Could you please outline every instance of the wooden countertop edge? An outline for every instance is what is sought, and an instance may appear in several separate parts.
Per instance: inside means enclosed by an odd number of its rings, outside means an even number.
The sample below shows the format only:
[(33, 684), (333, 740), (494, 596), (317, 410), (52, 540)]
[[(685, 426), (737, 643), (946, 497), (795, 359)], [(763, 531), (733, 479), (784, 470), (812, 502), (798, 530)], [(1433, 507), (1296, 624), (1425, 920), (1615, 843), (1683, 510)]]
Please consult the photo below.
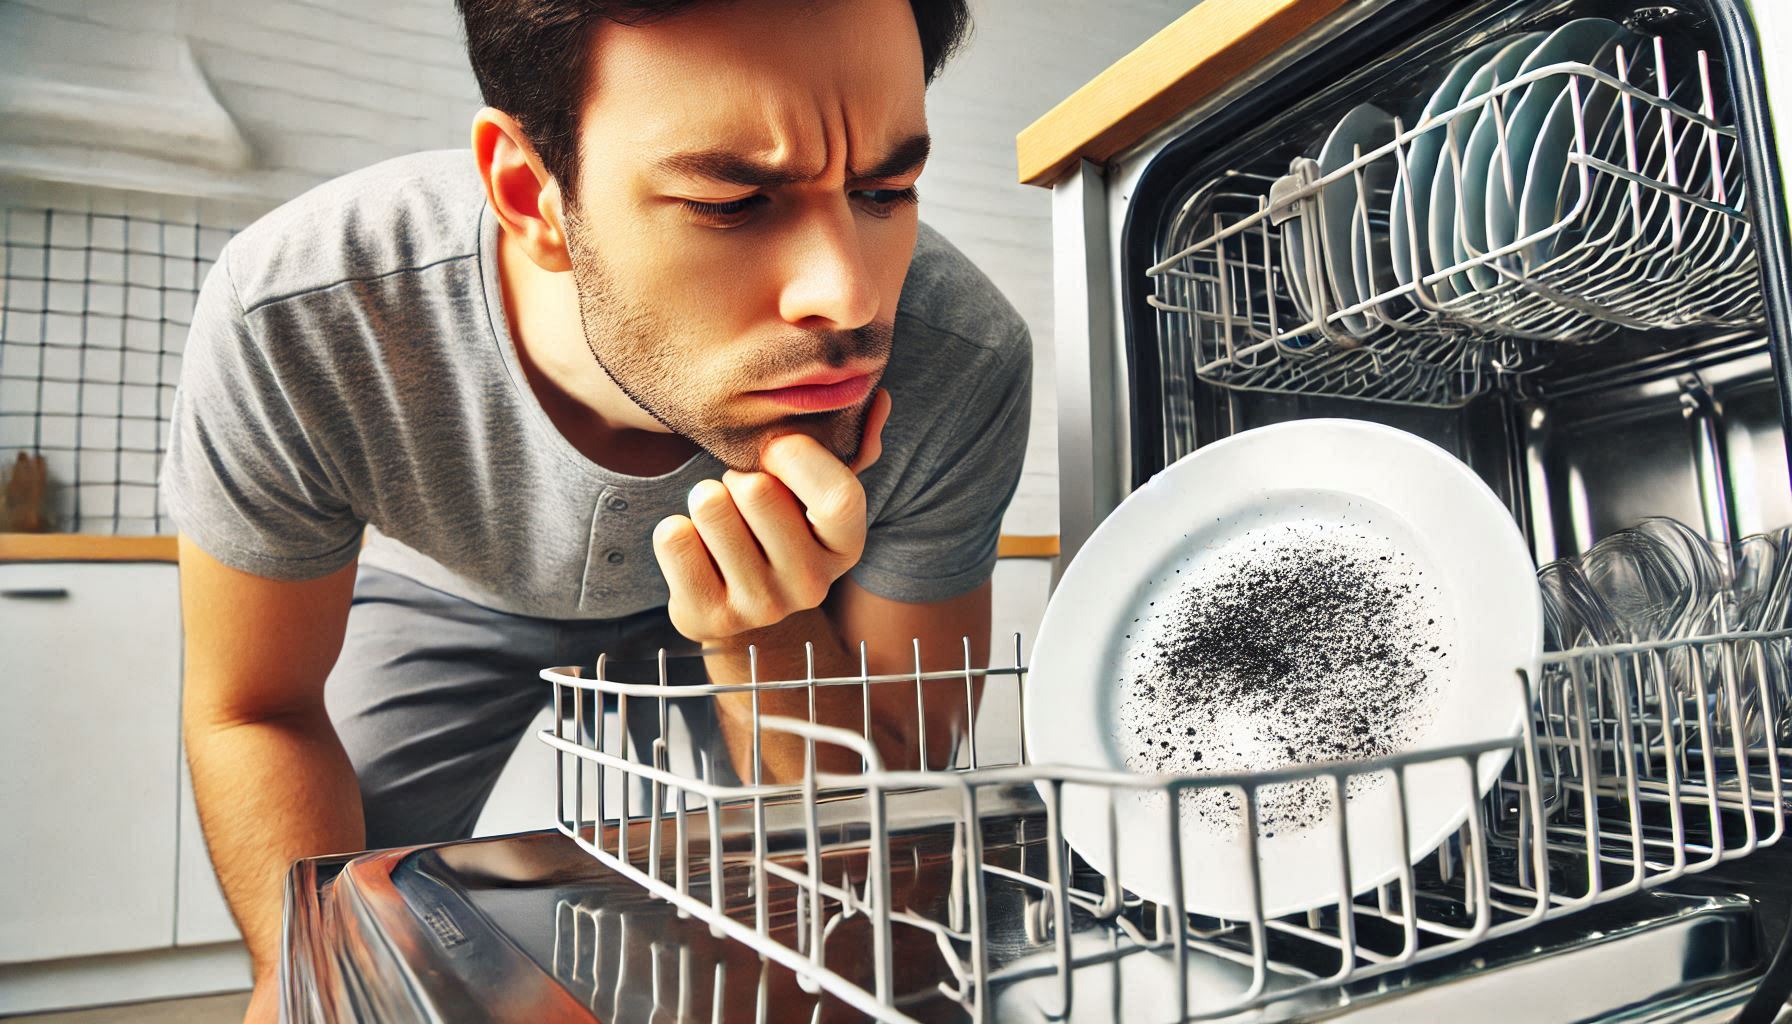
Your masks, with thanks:
[[(173, 536), (115, 536), (109, 535), (0, 533), (0, 562), (81, 561), (174, 562), (178, 560), (177, 539)], [(1004, 535), (999, 538), (998, 558), (1054, 558), (1061, 552), (1057, 535)]]
[(1008, 559), (1013, 558), (1049, 559), (1058, 557), (1060, 553), (1060, 539), (1058, 535), (1016, 535), (1004, 534), (999, 537), (998, 548), (998, 558)]
[(1020, 182), (1047, 187), (1079, 158), (1104, 162), (1219, 88), (1341, 7), (1347, 0), (1205, 0), (1101, 73), (1018, 134), (1016, 146)]
[(177, 562), (178, 544), (175, 536), (131, 536), (76, 534), (0, 533), (0, 562), (81, 561), (154, 562)]

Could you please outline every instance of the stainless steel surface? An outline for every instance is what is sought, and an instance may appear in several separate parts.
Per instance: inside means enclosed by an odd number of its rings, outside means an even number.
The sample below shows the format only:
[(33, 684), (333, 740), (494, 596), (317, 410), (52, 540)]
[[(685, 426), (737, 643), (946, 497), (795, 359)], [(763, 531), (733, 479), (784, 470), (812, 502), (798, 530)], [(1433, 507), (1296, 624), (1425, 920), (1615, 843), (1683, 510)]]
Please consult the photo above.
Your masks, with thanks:
[(1768, 358), (1758, 335), (1745, 334), (1715, 364), (1658, 375), (1543, 390), (1517, 404), (1529, 477), (1533, 550), (1541, 561), (1583, 553), (1599, 538), (1650, 515), (1665, 515), (1702, 527), (1707, 536), (1725, 542), (1792, 522), (1792, 487), (1787, 484), (1787, 451), (1776, 408), (1777, 395)]
[(1111, 326), (1114, 312), (1111, 292), (1106, 286), (1110, 256), (1102, 169), (1082, 160), (1053, 188), (1053, 247), (1057, 405), (1059, 460), (1061, 564), (1067, 564), (1102, 519), (1124, 498), (1128, 484), (1124, 474), (1126, 443), (1117, 400), (1125, 389), (1124, 365), (1117, 360)]

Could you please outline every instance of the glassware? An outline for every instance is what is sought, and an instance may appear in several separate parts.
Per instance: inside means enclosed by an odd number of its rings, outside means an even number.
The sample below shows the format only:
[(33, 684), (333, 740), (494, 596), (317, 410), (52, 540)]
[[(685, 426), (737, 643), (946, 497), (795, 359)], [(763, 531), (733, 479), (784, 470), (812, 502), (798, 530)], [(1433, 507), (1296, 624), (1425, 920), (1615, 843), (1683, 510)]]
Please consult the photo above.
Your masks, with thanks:
[(1664, 639), (1674, 636), (1692, 585), (1690, 575), (1678, 558), (1651, 537), (1629, 528), (1603, 537), (1579, 558), (1581, 569), (1591, 589), (1609, 613), (1617, 628), (1618, 640), (1634, 642)]
[(1546, 649), (1560, 651), (1582, 646), (1610, 644), (1620, 639), (1619, 627), (1574, 560), (1562, 559), (1547, 564), (1539, 570), (1539, 583), (1543, 596)]
[(1644, 519), (1633, 529), (1639, 535), (1655, 543), (1674, 563), (1682, 580), (1678, 614), (1669, 625), (1668, 638), (1687, 638), (1707, 635), (1735, 625), (1721, 621), (1722, 601), (1730, 576), (1713, 543), (1701, 534), (1675, 519), (1658, 516)]

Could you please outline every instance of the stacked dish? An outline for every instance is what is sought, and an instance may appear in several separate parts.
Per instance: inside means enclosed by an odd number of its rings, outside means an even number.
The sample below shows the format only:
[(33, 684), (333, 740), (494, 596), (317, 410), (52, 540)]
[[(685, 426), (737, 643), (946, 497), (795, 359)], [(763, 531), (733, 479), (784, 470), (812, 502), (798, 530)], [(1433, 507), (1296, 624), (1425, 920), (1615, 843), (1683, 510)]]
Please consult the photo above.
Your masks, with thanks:
[(1387, 327), (1414, 326), (1414, 313), (1437, 314), (1490, 331), (1575, 342), (1609, 323), (1660, 326), (1735, 318), (1738, 300), (1753, 287), (1746, 221), (1700, 203), (1739, 204), (1744, 190), (1734, 144), (1715, 121), (1708, 67), (1699, 55), (1696, 75), (1673, 82), (1663, 41), (1649, 43), (1607, 19), (1583, 17), (1553, 30), (1496, 38), (1459, 60), (1430, 94), (1411, 131), (1375, 105), (1361, 104), (1343, 115), (1321, 146), (1314, 168), (1295, 168), (1318, 179), (1317, 194), (1282, 225), (1292, 299), (1318, 328), (1361, 343)]
[(1585, 343), (1626, 328), (1757, 324), (1763, 314), (1739, 151), (1704, 53), (1672, 54), (1662, 39), (1641, 37), (1607, 18), (1580, 18), (1550, 29), (1494, 37), (1457, 60), (1413, 108), (1396, 113), (1365, 102), (1346, 111), (1321, 140), (1237, 216), (1218, 212), (1184, 236), (1201, 238), (1151, 268), (1161, 283), (1152, 303), (1168, 313), (1186, 315), (1201, 376), (1240, 387), (1316, 390), (1370, 397), (1376, 382), (1404, 379), (1413, 400), (1438, 405), (1420, 386), (1456, 374), (1443, 399), (1471, 398), (1484, 369), (1518, 373), (1540, 361), (1517, 342)]

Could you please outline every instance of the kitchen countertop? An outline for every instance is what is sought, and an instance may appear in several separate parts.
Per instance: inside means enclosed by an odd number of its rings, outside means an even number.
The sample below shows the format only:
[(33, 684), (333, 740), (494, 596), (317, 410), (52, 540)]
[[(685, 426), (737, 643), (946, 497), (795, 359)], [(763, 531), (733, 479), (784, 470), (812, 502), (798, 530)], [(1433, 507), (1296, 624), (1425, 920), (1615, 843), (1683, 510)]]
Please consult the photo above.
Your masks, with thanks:
[(1016, 140), (1019, 181), (1047, 187), (1079, 158), (1102, 163), (1214, 92), (1247, 69), (1345, 5), (1345, 0), (1205, 0), (1100, 74), (1022, 131)]

